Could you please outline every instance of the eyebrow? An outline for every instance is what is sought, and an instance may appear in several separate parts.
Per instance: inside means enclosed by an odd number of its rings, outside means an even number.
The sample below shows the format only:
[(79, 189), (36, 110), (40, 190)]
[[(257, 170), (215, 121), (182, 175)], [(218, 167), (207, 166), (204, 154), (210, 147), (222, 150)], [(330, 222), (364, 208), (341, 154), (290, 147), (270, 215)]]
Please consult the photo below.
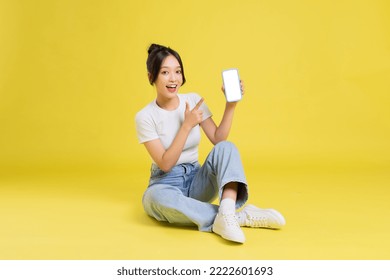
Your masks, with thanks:
[[(168, 66), (161, 66), (161, 68), (171, 68)], [(181, 66), (174, 67), (177, 69), (180, 68), (181, 70)]]

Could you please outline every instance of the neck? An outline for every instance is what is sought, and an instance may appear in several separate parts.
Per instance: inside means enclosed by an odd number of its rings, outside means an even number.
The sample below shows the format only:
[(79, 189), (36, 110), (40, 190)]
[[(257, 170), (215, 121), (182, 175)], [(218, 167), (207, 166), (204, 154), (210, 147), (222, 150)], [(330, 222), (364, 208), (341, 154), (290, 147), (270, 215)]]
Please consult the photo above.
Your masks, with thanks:
[(161, 108), (165, 110), (171, 111), (177, 109), (177, 106), (178, 108), (180, 102), (178, 96), (176, 95), (175, 97), (171, 98), (163, 98), (158, 96), (156, 100), (157, 105)]

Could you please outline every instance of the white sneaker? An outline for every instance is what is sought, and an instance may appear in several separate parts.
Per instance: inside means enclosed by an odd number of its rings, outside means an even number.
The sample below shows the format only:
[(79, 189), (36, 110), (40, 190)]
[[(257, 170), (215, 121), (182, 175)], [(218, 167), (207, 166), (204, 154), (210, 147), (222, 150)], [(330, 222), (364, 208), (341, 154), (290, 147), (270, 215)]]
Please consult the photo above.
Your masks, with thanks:
[(248, 205), (243, 208), (243, 210), (239, 212), (239, 215), (245, 215), (245, 222), (240, 226), (253, 227), (268, 228), (275, 229), (279, 229), (283, 227), (286, 223), (284, 217), (277, 211), (273, 209), (262, 209), (257, 207), (253, 205)]
[(218, 213), (216, 216), (212, 229), (213, 231), (225, 239), (235, 242), (242, 243), (246, 242), (245, 241), (245, 236), (243, 232), (238, 223), (235, 213), (228, 214), (222, 213), (224, 214)]

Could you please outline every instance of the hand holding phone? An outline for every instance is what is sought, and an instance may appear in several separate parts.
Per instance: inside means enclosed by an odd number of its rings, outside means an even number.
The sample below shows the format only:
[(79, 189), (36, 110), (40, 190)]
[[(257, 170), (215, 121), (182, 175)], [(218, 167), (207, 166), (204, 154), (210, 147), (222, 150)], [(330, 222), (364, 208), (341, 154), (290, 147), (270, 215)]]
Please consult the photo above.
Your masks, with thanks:
[(238, 69), (234, 68), (230, 69), (229, 69), (222, 71), (222, 76), (223, 80), (224, 90), (225, 97), (227, 102), (234, 102), (238, 101), (242, 99), (242, 94), (240, 80), (238, 72)]

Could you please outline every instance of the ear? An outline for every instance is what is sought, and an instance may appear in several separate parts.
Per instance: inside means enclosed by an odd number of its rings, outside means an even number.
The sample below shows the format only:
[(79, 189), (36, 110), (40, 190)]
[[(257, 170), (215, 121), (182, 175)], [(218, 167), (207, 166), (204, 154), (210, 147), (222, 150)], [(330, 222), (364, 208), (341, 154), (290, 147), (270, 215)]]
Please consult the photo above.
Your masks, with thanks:
[(152, 85), (153, 84), (152, 79), (152, 75), (149, 71), (147, 74), (148, 76), (149, 83)]

